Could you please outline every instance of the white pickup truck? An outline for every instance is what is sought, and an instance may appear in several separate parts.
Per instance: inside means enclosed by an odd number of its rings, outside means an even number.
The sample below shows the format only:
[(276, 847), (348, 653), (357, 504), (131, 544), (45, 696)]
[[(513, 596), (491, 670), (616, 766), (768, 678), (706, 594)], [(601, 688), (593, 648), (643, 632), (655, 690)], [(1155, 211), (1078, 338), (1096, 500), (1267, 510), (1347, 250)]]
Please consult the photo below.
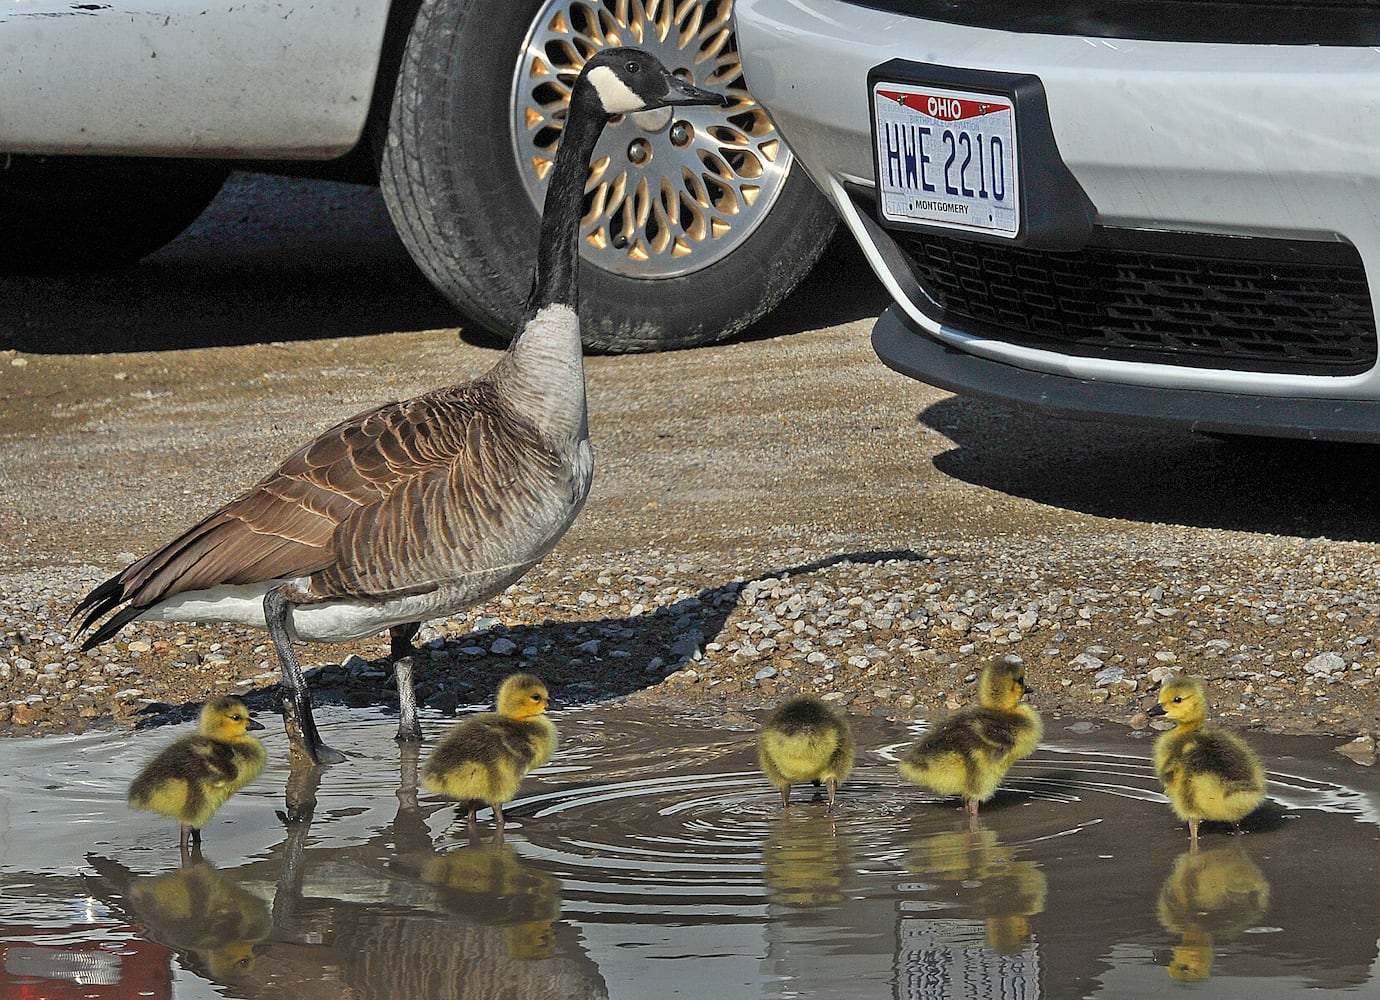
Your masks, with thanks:
[(582, 238), (587, 348), (612, 352), (689, 347), (726, 338), (766, 313), (806, 275), (835, 228), (835, 218), (745, 87), (733, 32), (731, 0), (229, 0), (0, 0), (0, 272), (125, 266), (174, 238), (211, 201), (232, 167), (300, 172), (379, 183), (399, 234), (426, 275), (467, 317), (500, 334), (512, 330), (529, 282), (540, 195), (562, 124), (570, 83), (591, 52), (628, 43), (650, 49), (678, 73), (735, 98), (728, 109), (689, 108), (617, 123), (606, 130), (590, 177)]

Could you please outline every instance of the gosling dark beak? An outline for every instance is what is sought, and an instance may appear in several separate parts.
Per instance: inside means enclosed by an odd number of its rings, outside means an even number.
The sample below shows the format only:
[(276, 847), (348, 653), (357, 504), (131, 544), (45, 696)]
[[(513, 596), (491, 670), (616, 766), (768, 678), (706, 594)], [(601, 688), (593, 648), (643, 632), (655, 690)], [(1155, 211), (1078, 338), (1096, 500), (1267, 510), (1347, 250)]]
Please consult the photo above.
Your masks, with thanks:
[(733, 103), (730, 97), (693, 86), (677, 77), (671, 76), (668, 80), (668, 93), (664, 102), (667, 105), (683, 106), (688, 105), (706, 105), (726, 107)]
[(251, 717), (248, 722), (247, 727), (248, 730), (262, 730), (266, 729), (266, 725)]
[(1162, 716), (1167, 714), (1163, 705), (1158, 702), (1147, 710), (1147, 716)]

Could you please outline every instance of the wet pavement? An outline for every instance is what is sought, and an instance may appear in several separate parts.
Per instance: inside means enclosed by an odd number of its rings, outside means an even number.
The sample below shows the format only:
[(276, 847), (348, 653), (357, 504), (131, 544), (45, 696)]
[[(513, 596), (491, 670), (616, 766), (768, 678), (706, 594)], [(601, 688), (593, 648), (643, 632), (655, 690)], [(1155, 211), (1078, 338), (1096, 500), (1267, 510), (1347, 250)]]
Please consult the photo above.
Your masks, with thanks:
[[(755, 765), (755, 719), (603, 703), (554, 713), (563, 741), (555, 759), (525, 782), (501, 845), (490, 844), (486, 810), (473, 843), (454, 804), (415, 790), (417, 751), (393, 743), (394, 720), (374, 710), (323, 709), (323, 736), (351, 759), (316, 776), (289, 776), (282, 729), (268, 718), (269, 771), (219, 812), (205, 830), (204, 862), (181, 867), (174, 823), (126, 808), (123, 796), (135, 768), (177, 733), (171, 728), (8, 742), (0, 808), (0, 996), (26, 985), (51, 997), (299, 997), (309, 988), (341, 997), (528, 998), (1141, 997), (1191, 991), (1198, 997), (1375, 996), (1378, 990), (1380, 776), (1332, 752), (1333, 740), (1251, 734), (1269, 773), (1268, 799), (1238, 838), (1210, 823), (1197, 856), (1163, 798), (1148, 762), (1152, 736), (1115, 725), (1047, 719), (1046, 742), (1013, 772), (971, 831), (956, 804), (901, 785), (892, 762), (919, 729), (878, 719), (855, 718), (860, 761), (832, 817), (800, 787), (787, 814)], [(313, 820), (286, 830), (278, 816), (291, 777), (294, 799), (316, 798)], [(447, 725), (431, 714), (423, 756)]]

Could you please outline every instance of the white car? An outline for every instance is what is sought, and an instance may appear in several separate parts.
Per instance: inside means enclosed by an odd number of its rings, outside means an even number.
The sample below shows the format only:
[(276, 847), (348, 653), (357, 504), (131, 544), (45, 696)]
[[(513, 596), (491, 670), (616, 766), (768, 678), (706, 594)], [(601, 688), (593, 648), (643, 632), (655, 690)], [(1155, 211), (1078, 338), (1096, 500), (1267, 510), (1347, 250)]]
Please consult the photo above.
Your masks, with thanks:
[(1217, 433), (1380, 441), (1380, 375), (1374, 305), (1380, 289), (1380, 19), (1371, 0), (1286, 3), (1274, 0), (1115, 0), (1097, 4), (1010, 0), (739, 0), (735, 17), (747, 83), (857, 239), (895, 301), (876, 325), (872, 341), (883, 362), (904, 373), (950, 390), (1066, 415), (1176, 425)]
[(732, 0), (254, 0), (210, 5), (195, 0), (0, 0), (0, 273), (125, 265), (174, 238), (212, 200), (232, 165), (379, 182), (397, 230), (422, 270), (468, 317), (501, 334), (513, 330), (528, 289), (540, 197), (563, 121), (570, 85), (589, 54), (616, 43), (642, 45), (692, 81), (735, 98), (726, 109), (690, 108), (625, 120), (606, 128), (591, 178), (582, 235), (586, 345), (604, 352), (684, 347), (723, 339), (766, 313), (808, 272), (836, 227), (836, 218), (745, 88), (731, 25)]

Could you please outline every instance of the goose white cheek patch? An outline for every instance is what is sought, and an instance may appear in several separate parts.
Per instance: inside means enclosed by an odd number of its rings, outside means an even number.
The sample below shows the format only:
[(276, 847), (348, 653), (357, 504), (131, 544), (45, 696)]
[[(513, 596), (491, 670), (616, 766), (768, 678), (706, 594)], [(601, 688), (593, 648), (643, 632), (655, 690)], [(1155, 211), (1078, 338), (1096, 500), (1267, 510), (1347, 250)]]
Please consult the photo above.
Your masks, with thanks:
[(602, 65), (591, 70), (587, 77), (593, 85), (605, 110), (610, 114), (625, 114), (645, 109), (648, 105), (608, 67)]

